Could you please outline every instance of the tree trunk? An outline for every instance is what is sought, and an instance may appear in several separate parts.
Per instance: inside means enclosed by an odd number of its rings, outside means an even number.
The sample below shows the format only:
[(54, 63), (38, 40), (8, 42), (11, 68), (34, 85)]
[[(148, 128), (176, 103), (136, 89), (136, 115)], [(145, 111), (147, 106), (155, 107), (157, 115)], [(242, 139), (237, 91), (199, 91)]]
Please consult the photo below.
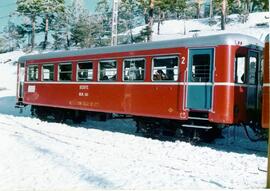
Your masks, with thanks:
[(226, 15), (226, 0), (223, 0), (222, 3), (221, 19), (221, 30), (225, 30)]
[(246, 7), (247, 13), (250, 13), (250, 0), (246, 0)]
[(147, 9), (145, 7), (144, 12), (144, 16), (145, 24), (148, 24), (149, 21), (148, 20)]
[(66, 49), (69, 49), (70, 47), (70, 41), (68, 33), (66, 33)]
[(132, 29), (130, 29), (130, 41), (133, 45), (134, 42), (134, 39)]
[(47, 13), (45, 16), (45, 34), (44, 38), (43, 47), (42, 47), (44, 51), (46, 48), (48, 39), (48, 35), (49, 21), (49, 17)]
[(210, 0), (210, 5), (209, 10), (210, 8), (209, 13), (210, 18), (214, 17), (213, 16), (213, 0)]
[(186, 35), (186, 18), (184, 18), (184, 35)]
[(241, 0), (237, 0), (238, 7), (241, 7)]
[(195, 3), (197, 4), (196, 7), (196, 18), (199, 19), (200, 17), (200, 3), (199, 2)]
[(152, 41), (152, 29), (154, 21), (154, 0), (150, 0), (149, 14), (148, 29), (149, 34), (147, 38), (148, 41)]
[(160, 31), (161, 19), (161, 10), (159, 7), (158, 18), (158, 27), (157, 34), (160, 35)]
[(35, 43), (35, 15), (32, 15), (31, 19), (32, 19), (31, 23), (32, 21), (32, 26), (31, 41), (31, 53), (34, 49)]
[(69, 49), (70, 48), (70, 44), (69, 31), (69, 23), (70, 23), (68, 19), (66, 18), (65, 30), (66, 42), (66, 49)]

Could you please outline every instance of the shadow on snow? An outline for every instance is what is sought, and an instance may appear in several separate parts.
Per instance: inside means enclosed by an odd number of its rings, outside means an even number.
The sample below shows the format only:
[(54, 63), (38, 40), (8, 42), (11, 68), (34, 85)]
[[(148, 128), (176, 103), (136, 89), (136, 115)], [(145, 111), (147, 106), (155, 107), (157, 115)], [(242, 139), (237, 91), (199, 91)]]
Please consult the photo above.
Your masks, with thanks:
[[(202, 146), (202, 147), (206, 146), (219, 151), (232, 152), (243, 154), (254, 154), (263, 157), (267, 157), (267, 142), (264, 141), (255, 143), (249, 141), (247, 137), (245, 136), (244, 131), (241, 127), (232, 126), (227, 128), (223, 134), (224, 138), (220, 139), (216, 139), (213, 143), (209, 144), (203, 143), (196, 144), (196, 146)], [(68, 121), (67, 124), (72, 127), (79, 128), (96, 129), (104, 131), (107, 131), (132, 135), (144, 137), (140, 134), (135, 133), (136, 129), (136, 123), (131, 119), (114, 119), (103, 122), (99, 121), (87, 120), (88, 121), (78, 125)], [(8, 96), (6, 97), (0, 97), (0, 114), (10, 115), (14, 116), (23, 117), (30, 117), (30, 107), (24, 108), (22, 114), (19, 109), (14, 107), (16, 102), (16, 96)], [(157, 138), (160, 141), (167, 141), (174, 142), (178, 140), (168, 137)]]

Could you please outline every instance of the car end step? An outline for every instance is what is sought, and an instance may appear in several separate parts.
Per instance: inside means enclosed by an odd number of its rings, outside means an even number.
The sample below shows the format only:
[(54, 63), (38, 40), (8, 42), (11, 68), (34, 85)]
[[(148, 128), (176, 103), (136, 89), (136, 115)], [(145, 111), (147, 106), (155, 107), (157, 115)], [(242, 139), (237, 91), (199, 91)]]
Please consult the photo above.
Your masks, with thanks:
[(201, 129), (212, 129), (212, 126), (204, 126), (200, 125), (186, 124), (181, 125), (184, 127), (196, 128)]

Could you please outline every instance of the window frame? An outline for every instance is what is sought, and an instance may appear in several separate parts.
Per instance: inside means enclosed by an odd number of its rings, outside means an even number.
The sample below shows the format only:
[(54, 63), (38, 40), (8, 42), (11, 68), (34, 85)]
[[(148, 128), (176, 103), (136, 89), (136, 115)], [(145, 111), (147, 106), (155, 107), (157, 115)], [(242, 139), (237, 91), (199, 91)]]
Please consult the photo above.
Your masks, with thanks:
[[(254, 50), (249, 50), (248, 54), (247, 63), (247, 77), (246, 84), (251, 85), (258, 85), (259, 81), (258, 76), (259, 74), (258, 73), (260, 65), (260, 55), (258, 51)], [(250, 81), (250, 63), (251, 65), (250, 58), (255, 56), (253, 55), (256, 54), (256, 67), (254, 79), (255, 80), (252, 84)]]
[[(57, 81), (64, 82), (68, 82), (72, 81), (73, 75), (73, 66), (72, 62), (64, 62), (62, 63), (58, 63), (58, 65), (57, 70), (58, 68), (57, 73)], [(64, 65), (71, 65), (71, 80), (60, 80), (60, 67)], [(66, 73), (68, 72), (63, 72)]]
[[(139, 82), (144, 82), (146, 78), (146, 64), (147, 66), (146, 62), (146, 58), (142, 57), (137, 57), (133, 58), (125, 58), (123, 59), (122, 74), (122, 81), (125, 82), (132, 82), (130, 83)], [(132, 61), (133, 60), (143, 60), (144, 62), (144, 73), (143, 80), (126, 80), (124, 79), (125, 75), (125, 61), (126, 61), (128, 60)]]
[[(28, 65), (27, 68), (27, 80), (28, 82), (32, 82), (39, 81), (39, 65), (37, 64), (30, 64), (32, 65)], [(37, 67), (37, 79), (31, 80), (29, 79), (30, 69), (31, 68), (35, 68), (33, 67)]]
[[(90, 82), (94, 81), (94, 62), (90, 60), (86, 60), (84, 61), (78, 61), (76, 64), (76, 81), (79, 82)], [(78, 77), (79, 70), (82, 70), (80, 69), (79, 68), (79, 64), (82, 63), (91, 63), (92, 65), (92, 77), (89, 81), (88, 79), (86, 80), (79, 80), (79, 75)], [(81, 69), (84, 70), (88, 70), (86, 69)]]
[[(235, 59), (234, 65), (235, 63), (234, 72), (234, 83), (239, 84), (243, 84), (243, 85), (247, 83), (247, 57), (246, 55), (240, 56), (242, 55), (237, 55), (236, 54)], [(244, 74), (243, 72), (244, 76), (244, 81), (242, 83), (238, 82), (237, 78), (238, 76), (237, 71), (238, 73), (238, 65), (239, 67), (238, 63), (237, 58), (244, 58), (244, 63), (245, 61), (244, 66)]]
[[(99, 60), (98, 63), (98, 72), (97, 81), (100, 82), (116, 82), (118, 79), (118, 63), (116, 59), (107, 59), (103, 60)], [(116, 64), (116, 68), (115, 66), (116, 70), (116, 79), (114, 80), (101, 80), (100, 77), (100, 70), (101, 72), (100, 68), (101, 62), (115, 62)]]
[[(180, 64), (180, 60), (179, 55), (166, 55), (158, 56), (159, 55), (152, 57), (151, 60), (151, 81), (154, 82), (178, 82), (180, 78), (179, 79)], [(175, 80), (155, 80), (153, 79), (154, 75), (154, 60), (157, 58), (165, 59), (172, 58), (177, 58), (177, 79)], [(173, 69), (175, 68), (170, 68)]]
[[(42, 64), (41, 69), (41, 81), (46, 81), (44, 82), (49, 81), (54, 81), (55, 79), (55, 66), (52, 62), (51, 64)], [(53, 72), (48, 72), (50, 73), (48, 74), (53, 73), (53, 79), (51, 80), (44, 80), (44, 74), (43, 70), (44, 68), (43, 67), (45, 66), (53, 66)]]

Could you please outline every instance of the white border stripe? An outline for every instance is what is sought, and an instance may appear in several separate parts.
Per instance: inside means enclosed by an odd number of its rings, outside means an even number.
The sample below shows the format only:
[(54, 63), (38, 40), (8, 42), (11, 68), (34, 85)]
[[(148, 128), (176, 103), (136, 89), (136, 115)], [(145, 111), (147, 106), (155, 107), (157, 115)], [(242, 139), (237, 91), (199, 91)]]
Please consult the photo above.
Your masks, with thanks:
[(270, 87), (270, 83), (265, 83), (264, 82), (263, 87)]
[[(99, 85), (170, 85), (176, 85), (195, 86), (204, 86), (202, 85), (209, 86), (226, 86), (245, 87), (257, 87), (257, 85), (238, 84), (229, 82), (218, 82), (214, 83), (208, 82), (207, 83), (203, 82), (163, 82), (46, 82), (42, 81), (44, 82), (25, 82), (25, 84), (65, 84), (90, 85), (94, 85), (98, 84)], [(268, 87), (270, 87), (270, 86), (269, 82), (268, 84), (264, 84), (263, 86)]]

